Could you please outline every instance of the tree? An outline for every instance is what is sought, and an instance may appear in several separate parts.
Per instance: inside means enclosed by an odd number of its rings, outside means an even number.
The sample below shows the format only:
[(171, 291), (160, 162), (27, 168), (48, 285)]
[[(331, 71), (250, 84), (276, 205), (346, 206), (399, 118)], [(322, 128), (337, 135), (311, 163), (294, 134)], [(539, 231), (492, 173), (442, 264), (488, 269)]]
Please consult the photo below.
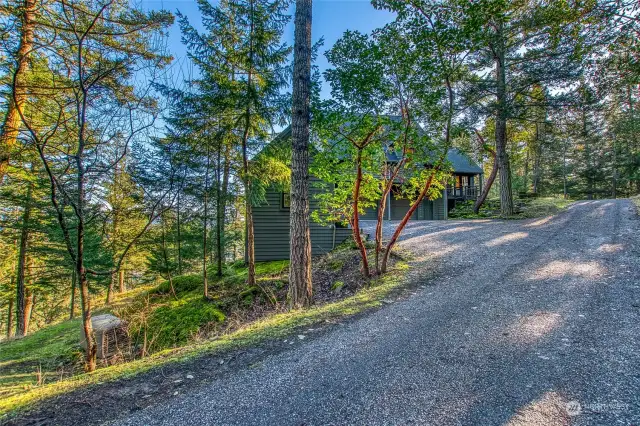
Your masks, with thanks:
[(311, 253), (311, 246), (309, 222), (310, 217), (309, 208), (309, 154), (311, 79), (311, 66), (312, 44), (311, 34), (312, 0), (296, 0), (294, 62), (292, 112), (292, 119), (291, 123), (292, 133), (291, 186), (290, 227), (290, 258), (289, 281), (289, 300), (292, 307), (308, 306), (312, 300)]
[(24, 108), (25, 98), (24, 88), (26, 84), (30, 58), (33, 48), (36, 25), (36, 18), (38, 7), (36, 0), (23, 0), (21, 5), (16, 7), (20, 22), (18, 26), (19, 40), (17, 50), (15, 54), (15, 68), (12, 72), (15, 82), (10, 89), (10, 95), (7, 101), (7, 109), (0, 133), (0, 184), (2, 184), (12, 153), (15, 149), (19, 134), (20, 118), (17, 108)]
[[(88, 275), (111, 275), (112, 271), (97, 271), (87, 266), (85, 256), (85, 241), (89, 224), (97, 211), (91, 204), (89, 195), (99, 198), (97, 183), (120, 162), (122, 156), (114, 160), (101, 158), (100, 152), (115, 140), (125, 140), (125, 153), (130, 143), (152, 125), (156, 115), (153, 102), (147, 87), (139, 87), (137, 93), (131, 85), (132, 76), (145, 70), (138, 67), (146, 63), (149, 70), (155, 70), (169, 60), (154, 49), (151, 37), (172, 23), (172, 16), (164, 11), (147, 13), (134, 9), (125, 0), (112, 0), (105, 3), (94, 1), (60, 2), (56, 15), (63, 22), (56, 22), (59, 36), (55, 41), (56, 49), (47, 50), (53, 55), (48, 58), (50, 73), (42, 78), (46, 85), (26, 88), (27, 98), (47, 100), (49, 111), (41, 111), (47, 120), (37, 122), (24, 111), (37, 105), (31, 102), (23, 108), (16, 100), (17, 74), (13, 75), (14, 99), (27, 136), (36, 149), (50, 182), (50, 196), (70, 259), (74, 263), (80, 292), (84, 334), (87, 342), (86, 371), (93, 371), (96, 366), (96, 345), (92, 329)], [(158, 215), (159, 200), (152, 200), (147, 210), (148, 222), (126, 246), (113, 269), (119, 270), (128, 251)]]

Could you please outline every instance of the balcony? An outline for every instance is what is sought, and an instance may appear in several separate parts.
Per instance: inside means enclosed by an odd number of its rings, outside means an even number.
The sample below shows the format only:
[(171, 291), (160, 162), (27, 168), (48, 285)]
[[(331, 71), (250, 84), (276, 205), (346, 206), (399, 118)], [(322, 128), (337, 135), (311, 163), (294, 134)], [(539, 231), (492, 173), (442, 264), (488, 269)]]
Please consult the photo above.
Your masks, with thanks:
[(473, 200), (477, 199), (479, 192), (479, 186), (448, 186), (446, 190), (447, 190), (447, 195), (449, 199), (460, 200)]

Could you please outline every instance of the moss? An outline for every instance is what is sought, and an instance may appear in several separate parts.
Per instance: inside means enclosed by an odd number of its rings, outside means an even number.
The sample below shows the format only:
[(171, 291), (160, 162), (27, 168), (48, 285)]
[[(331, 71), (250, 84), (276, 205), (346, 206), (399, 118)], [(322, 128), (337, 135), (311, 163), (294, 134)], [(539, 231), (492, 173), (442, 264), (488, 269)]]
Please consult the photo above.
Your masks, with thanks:
[[(189, 275), (184, 275), (173, 278), (173, 284), (176, 294), (181, 293), (188, 292), (203, 288), (203, 280), (202, 275), (193, 274)], [(157, 288), (156, 292), (159, 294), (167, 294), (171, 293), (169, 281), (163, 281)]]
[(344, 287), (345, 283), (342, 281), (336, 281), (331, 285), (331, 289), (332, 291), (336, 291)]
[(216, 304), (204, 299), (202, 295), (198, 292), (168, 303), (151, 311), (145, 325), (138, 331), (138, 335), (146, 329), (148, 339), (153, 342), (152, 350), (175, 347), (185, 343), (196, 335), (202, 326), (212, 322), (224, 322), (225, 316), (218, 308)]
[(330, 269), (334, 271), (338, 271), (342, 269), (344, 265), (344, 261), (345, 260), (341, 259), (334, 258), (329, 260), (328, 264), (327, 264), (329, 268)]

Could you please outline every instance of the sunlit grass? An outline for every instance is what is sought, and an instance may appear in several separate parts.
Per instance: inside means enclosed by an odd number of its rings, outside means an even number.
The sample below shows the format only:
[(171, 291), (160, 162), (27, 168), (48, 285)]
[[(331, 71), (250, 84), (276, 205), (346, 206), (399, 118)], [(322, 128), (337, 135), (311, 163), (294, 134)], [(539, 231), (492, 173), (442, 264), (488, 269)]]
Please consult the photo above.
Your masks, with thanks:
[[(38, 387), (32, 387), (27, 391), (0, 399), (0, 416), (6, 416), (31, 407), (40, 401), (84, 387), (136, 375), (160, 366), (188, 360), (199, 356), (213, 354), (251, 345), (265, 340), (288, 336), (300, 327), (306, 327), (328, 321), (338, 321), (381, 305), (383, 299), (404, 283), (404, 273), (409, 267), (407, 263), (398, 261), (386, 276), (372, 280), (371, 284), (350, 297), (336, 302), (315, 306), (308, 309), (274, 314), (244, 326), (230, 334), (206, 341), (196, 341), (181, 347), (160, 351), (148, 357), (99, 369), (92, 373), (84, 373), (65, 379)], [(79, 324), (76, 320), (58, 325), (65, 331), (65, 343), (73, 335), (73, 340), (77, 346)], [(259, 274), (280, 273), (287, 264), (258, 266)], [(16, 348), (12, 350), (12, 356), (4, 354), (5, 343), (0, 347), (6, 360), (14, 359), (20, 351)], [(29, 336), (44, 343), (49, 342), (45, 336), (35, 337), (37, 333)], [(55, 352), (54, 348), (50, 348), (40, 355), (49, 356), (46, 351)], [(50, 331), (46, 334), (50, 337), (56, 332)]]
[(449, 214), (450, 219), (518, 219), (537, 218), (556, 214), (566, 209), (574, 201), (558, 197), (539, 197), (535, 198), (519, 199), (514, 200), (515, 214), (507, 217), (502, 216), (500, 212), (500, 199), (490, 199), (486, 201), (478, 214), (473, 213), (473, 201), (458, 203), (455, 208)]

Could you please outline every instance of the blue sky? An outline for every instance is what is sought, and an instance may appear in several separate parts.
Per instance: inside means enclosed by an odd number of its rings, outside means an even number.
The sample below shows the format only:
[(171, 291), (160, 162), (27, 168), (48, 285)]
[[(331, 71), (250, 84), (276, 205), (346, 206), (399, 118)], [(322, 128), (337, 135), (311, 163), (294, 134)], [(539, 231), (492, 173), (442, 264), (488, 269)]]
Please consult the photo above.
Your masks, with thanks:
[[(313, 20), (312, 33), (314, 42), (324, 36), (325, 41), (322, 52), (331, 47), (341, 36), (347, 30), (357, 30), (367, 33), (393, 20), (394, 16), (390, 12), (375, 10), (369, 1), (363, 0), (313, 0)], [(195, 0), (141, 0), (143, 7), (151, 9), (164, 9), (174, 12), (178, 10), (188, 17), (195, 26), (199, 26), (200, 18)], [(184, 59), (185, 51), (180, 40), (180, 32), (176, 24), (171, 29), (169, 39), (169, 49), (176, 60)], [(289, 23), (284, 35), (284, 41), (293, 45), (293, 23)], [(317, 63), (321, 70), (325, 70), (328, 65), (323, 54), (320, 54)], [(330, 93), (326, 83), (323, 89), (323, 96), (327, 97)], [(290, 13), (294, 12), (293, 6)], [(217, 0), (211, 0), (213, 4)]]

